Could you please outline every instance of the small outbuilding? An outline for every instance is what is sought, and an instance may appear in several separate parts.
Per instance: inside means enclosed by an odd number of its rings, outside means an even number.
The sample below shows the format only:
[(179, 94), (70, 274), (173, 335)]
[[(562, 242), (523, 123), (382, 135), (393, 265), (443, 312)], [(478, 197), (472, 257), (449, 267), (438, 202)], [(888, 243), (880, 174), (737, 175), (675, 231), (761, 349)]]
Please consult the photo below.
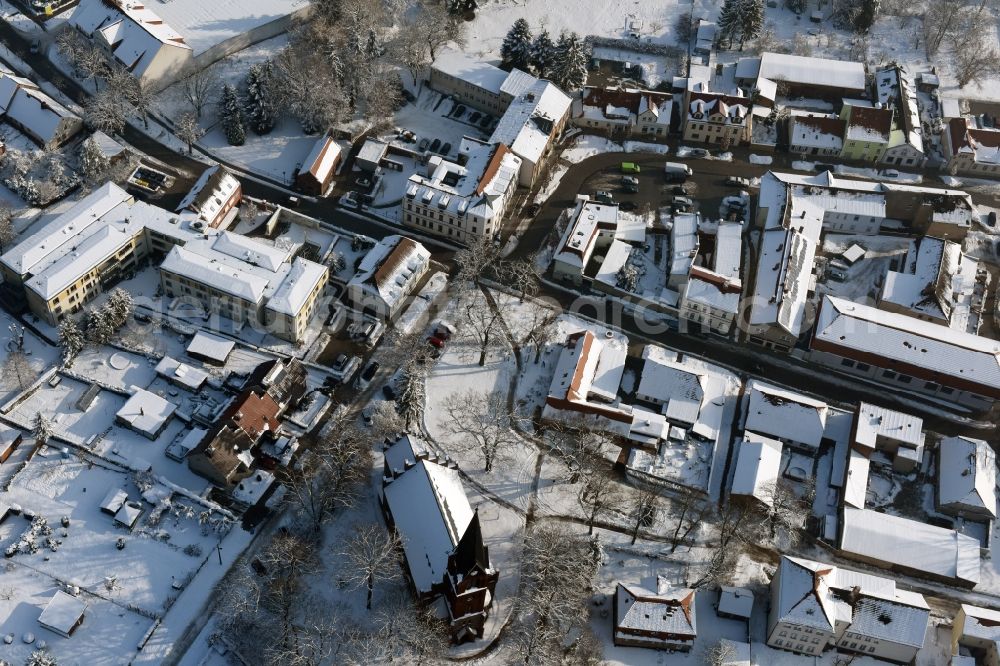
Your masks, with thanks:
[(358, 168), (364, 171), (371, 172), (375, 171), (386, 154), (388, 147), (386, 143), (373, 139), (369, 139), (363, 145), (359, 151), (355, 159), (355, 163)]
[(187, 354), (192, 358), (217, 366), (224, 365), (235, 346), (235, 342), (206, 332), (199, 331), (194, 336), (186, 349)]
[(149, 391), (136, 387), (133, 394), (121, 409), (116, 413), (116, 422), (125, 427), (139, 433), (151, 440), (155, 440), (166, 427), (176, 410), (176, 405)]
[(73, 632), (83, 621), (87, 605), (84, 601), (65, 592), (58, 590), (46, 605), (38, 619), (40, 625), (66, 638), (70, 637)]
[(132, 529), (143, 512), (142, 505), (138, 502), (127, 501), (121, 505), (115, 516), (115, 523), (130, 530)]
[(156, 366), (156, 372), (172, 383), (180, 387), (194, 392), (200, 390), (208, 378), (208, 374), (204, 371), (177, 360), (169, 356), (164, 356)]
[(721, 590), (717, 613), (720, 617), (726, 617), (741, 620), (749, 620), (754, 603), (754, 596), (752, 591), (746, 588), (723, 586)]
[(120, 488), (111, 488), (103, 499), (100, 504), (100, 510), (105, 513), (112, 516), (116, 515), (119, 510), (128, 498), (127, 492)]
[(329, 188), (333, 181), (333, 177), (341, 158), (341, 147), (328, 134), (319, 138), (303, 162), (296, 175), (296, 185), (298, 189), (305, 193), (317, 196), (323, 195)]

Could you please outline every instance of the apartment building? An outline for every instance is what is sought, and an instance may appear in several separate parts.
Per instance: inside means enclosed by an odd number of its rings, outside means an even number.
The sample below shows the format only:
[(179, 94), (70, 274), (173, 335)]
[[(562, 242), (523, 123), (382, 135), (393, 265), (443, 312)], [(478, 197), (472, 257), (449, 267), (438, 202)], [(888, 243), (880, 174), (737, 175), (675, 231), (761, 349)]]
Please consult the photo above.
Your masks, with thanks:
[(538, 79), (527, 73), (517, 69), (507, 72), (493, 65), (479, 61), (460, 52), (447, 52), (439, 55), (431, 66), (429, 84), (431, 88), (446, 95), (451, 95), (458, 101), (490, 114), (499, 115), (505, 111), (513, 99), (536, 83)]
[(670, 130), (672, 111), (672, 95), (637, 89), (607, 89), (595, 87), (585, 87), (581, 98), (574, 101), (572, 114), (570, 122), (575, 126), (587, 129), (604, 131), (613, 136), (649, 139), (665, 139)]
[(560, 136), (570, 114), (572, 99), (549, 81), (539, 80), (512, 99), (487, 143), (495, 145), (502, 144), (508, 146), (510, 151), (521, 159), (518, 181), (521, 186), (532, 187), (540, 174), (556, 140)]
[(734, 323), (739, 307), (742, 288), (741, 269), (743, 224), (738, 222), (720, 222), (711, 240), (715, 242), (711, 250), (711, 263), (707, 266), (692, 266), (689, 270), (688, 278), (683, 287), (678, 304), (678, 317), (714, 332), (727, 336)]
[(399, 314), (406, 302), (406, 298), (417, 288), (430, 265), (430, 254), (423, 245), (409, 238), (397, 235), (391, 235), (378, 242), (362, 259), (357, 272), (347, 285), (347, 296), (353, 307), (359, 310), (391, 321)]
[(309, 320), (317, 308), (318, 299), (328, 279), (328, 271), (325, 266), (294, 256), (291, 250), (269, 245), (253, 239), (228, 232), (196, 239), (170, 251), (160, 266), (161, 283), (165, 294), (170, 298), (189, 299), (199, 303), (207, 309), (238, 322), (264, 326), (274, 335), (295, 342), (303, 338)]
[(501, 222), (517, 188), (522, 161), (504, 144), (492, 145), (466, 137), (459, 146), (460, 163), (451, 162), (439, 156), (433, 156), (428, 160), (426, 173), (410, 175), (402, 203), (402, 221), (404, 225), (462, 243), (472, 243), (482, 237), (490, 238), (500, 231)]
[(929, 608), (921, 594), (899, 589), (893, 580), (804, 559), (783, 556), (771, 584), (771, 608), (768, 620), (767, 642), (769, 646), (809, 656), (818, 656), (828, 648), (903, 664), (911, 662), (923, 644), (930, 613)]
[(750, 134), (751, 116), (750, 112), (751, 102), (749, 98), (709, 92), (697, 92), (687, 91), (686, 95), (683, 137), (685, 141), (698, 141), (711, 144), (719, 144), (725, 149), (729, 146), (736, 146), (747, 140)]

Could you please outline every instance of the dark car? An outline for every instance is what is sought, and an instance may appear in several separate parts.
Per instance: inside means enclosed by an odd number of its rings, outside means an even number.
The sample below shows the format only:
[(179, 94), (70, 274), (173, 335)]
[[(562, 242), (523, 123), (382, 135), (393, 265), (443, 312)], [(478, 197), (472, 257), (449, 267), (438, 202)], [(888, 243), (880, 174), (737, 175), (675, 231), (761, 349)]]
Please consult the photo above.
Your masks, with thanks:
[(445, 155), (446, 155), (450, 154), (452, 147), (451, 143), (447, 142), (446, 143), (445, 142), (441, 148), (440, 153), (440, 154)]
[(441, 146), (441, 140), (436, 138), (431, 142), (429, 148), (430, 152), (437, 152), (439, 147)]
[(674, 195), (684, 196), (688, 194), (688, 191), (686, 187), (681, 185), (671, 187), (671, 194)]
[(369, 363), (358, 377), (356, 381), (357, 388), (364, 390), (369, 386), (376, 373), (377, 373), (381, 365), (376, 361), (372, 360)]
[(429, 143), (428, 139), (424, 138), (419, 141), (418, 148), (420, 151), (424, 151), (428, 149)]
[(469, 119), (468, 119), (470, 123), (474, 123), (478, 122), (482, 115), (479, 111), (474, 111), (470, 114)]
[(462, 116), (466, 112), (466, 107), (463, 105), (457, 105), (452, 111), (451, 115), (457, 118)]
[(488, 115), (484, 115), (480, 121), (479, 126), (485, 130), (492, 122), (492, 118)]
[(391, 383), (385, 384), (382, 389), (382, 393), (387, 400), (395, 400), (397, 396), (396, 390)]
[(635, 202), (631, 201), (626, 201), (619, 203), (619, 210), (627, 212), (636, 210), (638, 206)]

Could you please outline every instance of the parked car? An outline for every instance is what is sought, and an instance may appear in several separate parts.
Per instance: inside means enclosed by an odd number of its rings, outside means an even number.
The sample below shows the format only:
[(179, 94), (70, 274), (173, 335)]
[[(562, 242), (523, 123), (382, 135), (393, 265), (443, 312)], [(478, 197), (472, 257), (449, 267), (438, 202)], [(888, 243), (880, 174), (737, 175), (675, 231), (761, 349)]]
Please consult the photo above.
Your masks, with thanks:
[(633, 193), (639, 193), (639, 181), (637, 177), (631, 176), (624, 176), (621, 181), (623, 188), (626, 192)]
[(671, 187), (671, 194), (675, 196), (679, 195), (680, 196), (684, 196), (688, 195), (688, 191), (686, 187), (681, 185)]
[(691, 198), (678, 196), (673, 198), (672, 205), (675, 210), (681, 212), (688, 212), (694, 207), (694, 203)]
[(635, 202), (631, 201), (624, 201), (619, 204), (619, 210), (626, 212), (634, 211), (639, 207)]
[(748, 178), (736, 176), (728, 176), (725, 181), (726, 185), (731, 186), (745, 188), (750, 187), (751, 182)]
[(450, 154), (452, 146), (450, 142), (445, 142), (447, 143), (444, 143), (439, 152), (443, 155), (447, 155)]
[(424, 138), (418, 142), (418, 148), (421, 152), (426, 151), (430, 143), (428, 139)]
[(439, 147), (441, 146), (441, 139), (434, 138), (429, 147), (430, 152), (437, 152)]
[(899, 174), (898, 170), (892, 169), (886, 169), (882, 171), (882, 176), (889, 178), (898, 178), (900, 174)]
[(597, 191), (594, 196), (594, 200), (600, 203), (610, 204), (614, 203), (613, 197), (610, 192), (604, 191)]
[(701, 148), (692, 148), (690, 152), (690, 157), (695, 158), (700, 158), (702, 159), (710, 157), (710, 153), (707, 149)]
[(477, 111), (472, 111), (468, 119), (470, 123), (475, 123), (479, 121), (481, 117), (481, 113)]
[(682, 163), (666, 162), (664, 166), (664, 172), (668, 181), (683, 181), (692, 175), (692, 171), (690, 167)]
[(372, 380), (380, 368), (380, 364), (376, 361), (372, 359), (357, 378), (356, 382), (356, 388), (363, 390), (368, 388)]
[(397, 397), (397, 393), (396, 389), (391, 382), (383, 386), (382, 391), (383, 395), (387, 400), (394, 401)]
[(443, 349), (446, 343), (446, 341), (436, 336), (429, 336), (426, 341), (432, 346), (438, 349)]
[(640, 173), (641, 169), (639, 165), (635, 163), (631, 162), (622, 162), (620, 167), (622, 173), (631, 174), (636, 173)]
[(457, 118), (459, 118), (465, 113), (466, 109), (465, 105), (458, 104), (452, 111), (451, 115)]

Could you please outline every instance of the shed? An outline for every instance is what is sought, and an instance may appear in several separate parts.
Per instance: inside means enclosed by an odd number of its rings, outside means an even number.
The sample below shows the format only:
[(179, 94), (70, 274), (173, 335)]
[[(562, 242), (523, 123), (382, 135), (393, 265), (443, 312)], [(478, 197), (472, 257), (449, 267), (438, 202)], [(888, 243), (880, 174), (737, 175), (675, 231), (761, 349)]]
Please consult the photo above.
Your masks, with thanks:
[(23, 433), (19, 430), (0, 423), (0, 463), (5, 462), (19, 446), (23, 440)]
[(127, 528), (131, 530), (143, 512), (142, 505), (137, 502), (124, 502), (115, 515), (115, 522), (119, 525)]
[(359, 151), (355, 159), (355, 163), (360, 169), (370, 172), (374, 172), (385, 155), (389, 146), (386, 143), (372, 139), (368, 139), (363, 145)]
[(64, 637), (69, 638), (75, 629), (82, 623), (87, 606), (86, 602), (59, 589), (46, 605), (38, 619), (40, 625)]
[(848, 266), (852, 266), (860, 260), (865, 257), (866, 253), (865, 249), (856, 243), (850, 246), (840, 255), (842, 260), (847, 263)]
[(174, 404), (149, 391), (136, 387), (134, 392), (125, 404), (116, 414), (116, 421), (121, 425), (141, 434), (149, 439), (154, 440), (158, 437), (169, 422), (176, 408)]
[(296, 176), (296, 186), (305, 193), (318, 196), (324, 194), (330, 186), (341, 157), (341, 147), (328, 135), (324, 135), (318, 139), (298, 170)]
[(257, 470), (249, 476), (240, 481), (232, 491), (232, 496), (235, 501), (252, 507), (258, 504), (267, 494), (274, 482), (275, 478), (273, 473), (265, 470)]
[(224, 365), (235, 346), (236, 342), (205, 332), (199, 331), (194, 336), (187, 347), (186, 352), (190, 357), (218, 366)]
[(88, 411), (93, 402), (99, 394), (101, 390), (101, 386), (96, 383), (92, 383), (80, 397), (74, 405), (76, 409), (82, 412)]
[(721, 590), (720, 598), (717, 610), (719, 616), (737, 619), (746, 620), (750, 618), (754, 602), (754, 596), (752, 591), (746, 588), (723, 586)]
[(100, 510), (105, 513), (114, 516), (128, 499), (127, 492), (120, 488), (111, 488), (103, 499), (100, 504)]
[(918, 89), (922, 92), (931, 92), (940, 87), (940, 80), (937, 74), (933, 72), (922, 72), (918, 78)]
[(169, 356), (164, 356), (156, 366), (156, 372), (174, 384), (191, 391), (198, 391), (208, 379), (208, 373), (179, 361)]

